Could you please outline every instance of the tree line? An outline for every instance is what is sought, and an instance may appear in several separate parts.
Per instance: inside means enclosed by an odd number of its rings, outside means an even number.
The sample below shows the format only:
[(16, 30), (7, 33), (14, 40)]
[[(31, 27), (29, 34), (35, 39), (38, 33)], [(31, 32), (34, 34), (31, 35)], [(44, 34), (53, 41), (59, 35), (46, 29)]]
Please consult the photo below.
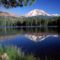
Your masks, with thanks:
[[(59, 23), (60, 23), (60, 17), (45, 18), (35, 17), (1, 17), (0, 15), (0, 26), (57, 26), (58, 24)], [(58, 25), (60, 26), (60, 24)]]

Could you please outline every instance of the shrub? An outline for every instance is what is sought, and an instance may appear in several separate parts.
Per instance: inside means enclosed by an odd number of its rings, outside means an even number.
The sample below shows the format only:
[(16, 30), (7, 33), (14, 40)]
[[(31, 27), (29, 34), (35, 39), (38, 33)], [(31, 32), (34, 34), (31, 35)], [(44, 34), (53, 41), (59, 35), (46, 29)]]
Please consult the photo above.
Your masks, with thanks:
[[(24, 52), (22, 52), (20, 48), (11, 47), (7, 47), (6, 46), (5, 51), (3, 47), (0, 47), (0, 58), (2, 55), (5, 56), (2, 54), (6, 53), (6, 54), (9, 58), (9, 60), (35, 60), (35, 58), (31, 55), (25, 55)], [(5, 57), (4, 56), (4, 58), (5, 58)], [(6, 58), (7, 58), (7, 57), (6, 56)], [(1, 60), (1, 57), (0, 59)]]

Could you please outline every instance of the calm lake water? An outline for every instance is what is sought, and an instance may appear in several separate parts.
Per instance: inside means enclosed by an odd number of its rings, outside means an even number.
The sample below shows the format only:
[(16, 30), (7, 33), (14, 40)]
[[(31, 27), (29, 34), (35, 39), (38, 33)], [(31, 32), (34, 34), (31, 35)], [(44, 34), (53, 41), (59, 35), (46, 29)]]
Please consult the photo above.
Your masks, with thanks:
[[(60, 57), (60, 35), (57, 33), (59, 33), (57, 29), (57, 27), (51, 27), (45, 28), (47, 27), (43, 28), (45, 27), (39, 28), (41, 27), (27, 27), (29, 28), (23, 27), (19, 28), (15, 27), (13, 28), (0, 28), (0, 37), (4, 37), (2, 38), (0, 38), (0, 44), (3, 46), (16, 46), (18, 49), (18, 47), (22, 49), (22, 51), (23, 51), (27, 54), (31, 53), (35, 55), (35, 56), (48, 55), (52, 55), (50, 56), (55, 55), (57, 56), (58, 54)], [(5, 38), (5, 36), (8, 37), (8, 36), (12, 36), (13, 37)]]

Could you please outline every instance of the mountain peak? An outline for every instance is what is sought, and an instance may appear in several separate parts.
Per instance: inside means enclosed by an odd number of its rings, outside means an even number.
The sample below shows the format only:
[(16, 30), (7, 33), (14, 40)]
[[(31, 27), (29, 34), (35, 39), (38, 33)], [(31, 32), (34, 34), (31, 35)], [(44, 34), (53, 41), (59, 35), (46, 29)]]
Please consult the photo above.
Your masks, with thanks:
[(26, 17), (39, 16), (37, 15), (48, 16), (60, 16), (59, 14), (50, 14), (44, 11), (44, 10), (39, 9), (35, 9), (31, 11), (27, 14), (26, 13)]
[(46, 12), (40, 9), (35, 9), (31, 11), (26, 15), (29, 16), (35, 16), (40, 15), (47, 16), (45, 15), (49, 16), (50, 15)]

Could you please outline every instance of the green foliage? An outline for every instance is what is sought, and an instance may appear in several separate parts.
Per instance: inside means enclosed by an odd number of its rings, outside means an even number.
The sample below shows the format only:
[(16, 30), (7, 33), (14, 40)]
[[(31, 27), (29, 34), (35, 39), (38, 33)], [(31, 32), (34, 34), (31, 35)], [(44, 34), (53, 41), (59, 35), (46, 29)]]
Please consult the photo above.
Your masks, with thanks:
[(0, 0), (0, 5), (2, 5), (7, 8), (15, 7), (20, 6), (21, 7), (29, 5), (31, 5), (36, 1), (34, 0)]
[(3, 49), (0, 45), (0, 55), (3, 54)]
[[(4, 48), (0, 47), (0, 56), (4, 53), (5, 53), (8, 55), (9, 59), (10, 60), (34, 60), (36, 59), (32, 56), (34, 55), (25, 55), (21, 50), (21, 49), (13, 47), (6, 47), (5, 50), (5, 52), (3, 52), (3, 50)], [(1, 53), (2, 53), (2, 54), (1, 55)]]
[(52, 25), (50, 26), (57, 25), (57, 21), (60, 21), (59, 19), (60, 19), (59, 17), (52, 17), (50, 18), (46, 17), (48, 18), (42, 17), (21, 17), (23, 18), (17, 17), (0, 17), (0, 26), (37, 26), (44, 25), (42, 26), (46, 25), (48, 26)]

